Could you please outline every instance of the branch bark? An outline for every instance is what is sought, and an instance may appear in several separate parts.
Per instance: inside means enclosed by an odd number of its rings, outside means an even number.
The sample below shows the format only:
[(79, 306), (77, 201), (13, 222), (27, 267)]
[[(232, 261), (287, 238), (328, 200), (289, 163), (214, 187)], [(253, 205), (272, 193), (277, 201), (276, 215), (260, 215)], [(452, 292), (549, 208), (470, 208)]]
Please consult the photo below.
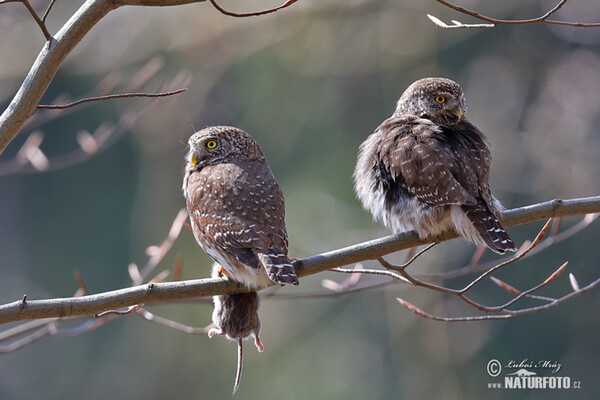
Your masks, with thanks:
[[(246, 292), (248, 288), (235, 282), (209, 278), (174, 282), (153, 283), (97, 294), (78, 297), (40, 300), (20, 300), (0, 306), (0, 324), (29, 319), (87, 316), (114, 309), (135, 305), (188, 299), (221, 294), (230, 294)], [(387, 254), (424, 244), (449, 240), (459, 236), (453, 232), (423, 241), (419, 240), (418, 236), (414, 231), (402, 234), (388, 236), (336, 250), (298, 260), (295, 265), (299, 277), (307, 276), (334, 268), (367, 260), (374, 260)], [(503, 221), (505, 226), (514, 226), (554, 217), (580, 215), (600, 212), (600, 196), (563, 200), (558, 199), (505, 211)]]
[(513, 20), (499, 19), (486, 16), (474, 11), (449, 2), (445, 0), (435, 0), (440, 4), (464, 14), (469, 15), (483, 21), (488, 22), (483, 24), (464, 24), (459, 21), (452, 20), (452, 25), (448, 25), (433, 15), (427, 14), (428, 18), (435, 24), (440, 27), (445, 29), (462, 28), (494, 28), (500, 25), (520, 25), (542, 23), (567, 26), (587, 28), (594, 27), (600, 27), (600, 23), (587, 23), (553, 20), (547, 19), (564, 6), (568, 0), (561, 0), (550, 10), (543, 15), (539, 17), (528, 19)]
[(38, 104), (65, 58), (91, 29), (105, 16), (111, 11), (123, 6), (173, 6), (207, 1), (205, 0), (87, 0), (63, 26), (54, 37), (50, 37), (45, 43), (18, 91), (7, 108), (0, 117), (0, 155), (19, 132), (26, 121), (36, 110)]

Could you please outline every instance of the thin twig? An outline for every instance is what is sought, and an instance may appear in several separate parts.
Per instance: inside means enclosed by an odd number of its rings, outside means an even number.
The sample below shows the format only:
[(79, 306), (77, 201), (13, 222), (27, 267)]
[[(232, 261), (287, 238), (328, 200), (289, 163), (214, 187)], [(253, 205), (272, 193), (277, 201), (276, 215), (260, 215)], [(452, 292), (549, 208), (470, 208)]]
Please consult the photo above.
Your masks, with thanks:
[(396, 298), (401, 304), (409, 310), (422, 317), (429, 319), (446, 322), (467, 322), (489, 320), (509, 319), (517, 316), (549, 310), (570, 299), (583, 293), (591, 290), (600, 285), (600, 278), (599, 278), (583, 288), (579, 289), (545, 304), (539, 306), (527, 308), (519, 310), (504, 310), (504, 314), (492, 314), (476, 316), (462, 317), (444, 317), (432, 315), (426, 312), (414, 305), (400, 298)]
[(409, 280), (395, 272), (386, 270), (376, 269), (350, 269), (338, 268), (334, 268), (330, 270), (334, 272), (357, 274), (367, 274), (383, 276), (387, 276), (392, 278), (396, 280), (399, 280), (406, 283), (411, 283)]
[(214, 0), (210, 0), (211, 4), (220, 12), (225, 15), (229, 16), (238, 17), (246, 17), (259, 16), (275, 12), (279, 10), (290, 6), (299, 0), (288, 0), (283, 4), (277, 7), (270, 9), (260, 11), (256, 12), (246, 13), (236, 13), (228, 11), (224, 9)]
[(490, 275), (494, 272), (525, 257), (531, 250), (537, 246), (546, 234), (553, 219), (549, 219), (539, 232), (534, 240), (526, 250), (514, 256), (508, 260), (500, 263), (486, 271), (461, 290), (461, 294), (465, 293), (486, 277)]
[(170, 96), (182, 93), (188, 90), (187, 88), (184, 88), (166, 92), (152, 93), (129, 93), (115, 94), (85, 98), (66, 104), (44, 105), (38, 105), (37, 108), (40, 109), (50, 109), (54, 110), (59, 109), (65, 109), (86, 103), (93, 102), (122, 98), (139, 97), (154, 98)]
[(124, 6), (173, 6), (201, 2), (205, 0), (115, 0), (111, 1), (101, 0), (88, 0), (83, 2), (77, 11), (64, 24), (57, 32), (54, 39), (41, 49), (37, 57), (19, 88), (6, 108), (0, 116), (0, 155), (14, 139), (25, 123), (36, 111), (39, 103), (62, 63), (88, 32), (111, 11)]
[[(125, 112), (114, 125), (105, 123), (98, 127), (94, 133), (83, 131), (78, 133), (77, 138), (79, 148), (63, 154), (52, 156), (49, 160), (39, 148), (43, 135), (37, 131), (30, 135), (14, 159), (0, 163), (0, 176), (21, 173), (35, 173), (59, 170), (81, 163), (91, 158), (100, 152), (105, 150), (113, 144), (123, 135), (128, 132), (133, 124), (146, 113), (156, 106), (157, 102), (151, 102), (140, 107), (136, 110)], [(76, 108), (70, 108), (65, 110), (45, 110), (46, 113), (68, 113)], [(101, 90), (100, 84), (96, 90)], [(79, 107), (85, 107), (85, 103)]]
[(440, 243), (438, 241), (427, 246), (423, 249), (419, 251), (414, 255), (407, 261), (398, 267), (402, 268), (406, 268), (407, 267), (414, 262), (417, 258), (423, 254), (428, 251), (436, 245)]
[(31, 5), (28, 0), (19, 0), (27, 9), (34, 19), (42, 31), (44, 36), (47, 41), (52, 41), (53, 39), (52, 35), (49, 32), (46, 27), (44, 19), (40, 19), (39, 17)]
[[(528, 258), (546, 249), (555, 244), (570, 238), (584, 229), (600, 216), (600, 214), (587, 214), (581, 221), (570, 228), (562, 232), (555, 236), (551, 236), (545, 239), (534, 248), (529, 250), (527, 254), (522, 257), (522, 259)], [(470, 273), (485, 271), (497, 264), (497, 261), (490, 261), (490, 262), (479, 264), (474, 266), (470, 264), (464, 267), (455, 269), (447, 272), (435, 274), (419, 275), (419, 278), (438, 281), (444, 281), (457, 278), (462, 277)], [(524, 251), (530, 247), (531, 243), (527, 242), (517, 251), (516, 255), (520, 255)], [(509, 256), (505, 259), (508, 259), (512, 256)]]
[(41, 339), (50, 334), (50, 329), (48, 324), (44, 324), (44, 326), (38, 330), (27, 336), (16, 340), (7, 345), (0, 346), (0, 354), (5, 353), (13, 352), (21, 348), (31, 344)]
[[(561, 274), (567, 266), (568, 262), (565, 262), (552, 274), (546, 279), (541, 283), (521, 293), (509, 301), (501, 305), (493, 307), (486, 307), (486, 311), (503, 311), (513, 304), (525, 297), (535, 292), (549, 284)], [(551, 299), (552, 302), (554, 299)]]
[[(395, 271), (415, 286), (420, 286), (435, 291), (456, 296), (469, 305), (482, 311), (487, 312), (492, 312), (500, 310), (498, 309), (485, 306), (469, 298), (465, 294), (476, 285), (492, 273), (502, 268), (519, 260), (527, 254), (532, 249), (539, 244), (543, 237), (549, 229), (552, 219), (549, 219), (534, 240), (526, 250), (505, 261), (498, 264), (482, 273), (462, 289), (454, 289), (424, 281), (413, 276), (407, 272), (405, 267), (393, 265), (388, 262), (382, 257), (377, 257), (380, 264), (387, 269)], [(517, 300), (526, 295), (534, 291), (527, 291), (518, 295)], [(537, 290), (551, 281), (548, 278), (543, 285), (536, 288)]]
[(191, 334), (205, 334), (215, 325), (211, 324), (207, 326), (202, 328), (189, 326), (184, 324), (161, 317), (154, 314), (143, 308), (138, 309), (135, 313), (143, 318), (151, 322), (155, 322), (162, 325)]
[(56, 1), (57, 0), (51, 0), (51, 1), (45, 11), (42, 18), (42, 21), (44, 24), (45, 25), (46, 20), (50, 12)]
[(428, 18), (437, 25), (445, 29), (460, 28), (493, 28), (499, 25), (518, 25), (540, 23), (580, 27), (600, 27), (600, 23), (587, 23), (549, 20), (548, 18), (559, 10), (569, 0), (561, 0), (550, 10), (541, 16), (536, 18), (515, 20), (498, 19), (483, 15), (477, 12), (457, 5), (444, 0), (435, 0), (443, 5), (461, 13), (468, 15), (480, 20), (487, 22), (487, 24), (464, 24), (455, 20), (452, 21), (453, 25), (448, 25), (433, 15), (427, 14)]
[[(503, 281), (493, 276), (490, 276), (490, 279), (496, 284), (503, 289), (516, 296), (520, 295), (523, 292), (510, 285)], [(534, 300), (549, 301), (553, 301), (554, 299), (550, 297), (544, 296), (535, 295), (528, 293), (526, 297)]]

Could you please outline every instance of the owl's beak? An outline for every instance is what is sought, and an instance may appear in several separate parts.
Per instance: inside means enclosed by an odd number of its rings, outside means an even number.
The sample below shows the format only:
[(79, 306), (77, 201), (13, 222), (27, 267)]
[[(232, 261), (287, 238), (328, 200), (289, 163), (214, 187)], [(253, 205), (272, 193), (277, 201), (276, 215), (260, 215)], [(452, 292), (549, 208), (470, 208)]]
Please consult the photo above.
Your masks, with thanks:
[(462, 107), (458, 106), (455, 112), (455, 116), (456, 115), (459, 120), (463, 114), (463, 110)]
[(190, 152), (189, 159), (190, 163), (194, 168), (197, 164), (198, 166), (199, 161), (195, 154), (191, 153)]

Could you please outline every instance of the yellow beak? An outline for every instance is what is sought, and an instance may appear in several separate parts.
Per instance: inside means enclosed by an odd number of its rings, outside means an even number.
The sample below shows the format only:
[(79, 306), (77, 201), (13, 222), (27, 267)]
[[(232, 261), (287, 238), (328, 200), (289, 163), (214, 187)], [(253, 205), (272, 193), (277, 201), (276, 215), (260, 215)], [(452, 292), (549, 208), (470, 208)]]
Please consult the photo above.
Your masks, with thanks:
[(455, 115), (460, 119), (463, 114), (463, 112), (462, 107), (459, 106), (456, 111)]
[(198, 160), (196, 156), (192, 153), (191, 155), (190, 153), (190, 162), (192, 166), (196, 166), (198, 164)]

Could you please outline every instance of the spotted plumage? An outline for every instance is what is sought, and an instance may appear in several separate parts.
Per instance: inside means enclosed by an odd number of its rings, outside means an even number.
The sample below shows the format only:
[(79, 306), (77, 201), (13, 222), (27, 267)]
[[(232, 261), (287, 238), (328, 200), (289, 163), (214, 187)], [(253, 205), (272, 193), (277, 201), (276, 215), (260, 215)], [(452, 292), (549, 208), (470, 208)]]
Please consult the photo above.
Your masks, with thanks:
[(207, 254), (223, 267), (231, 278), (252, 288), (264, 288), (273, 283), (298, 285), (298, 280), (291, 262), (287, 256), (288, 242), (284, 219), (285, 213), (283, 194), (257, 142), (245, 132), (235, 127), (218, 126), (206, 128), (192, 135), (189, 140), (189, 150), (183, 184), (183, 190), (195, 238)]
[(421, 238), (438, 235), (452, 228), (464, 237), (479, 245), (484, 245), (498, 253), (516, 250), (515, 245), (499, 222), (502, 206), (491, 194), (489, 179), (491, 157), (484, 134), (464, 117), (466, 107), (462, 89), (457, 83), (445, 78), (427, 78), (414, 82), (400, 97), (394, 114), (380, 125), (361, 145), (354, 174), (355, 190), (363, 206), (395, 233), (415, 230)]

